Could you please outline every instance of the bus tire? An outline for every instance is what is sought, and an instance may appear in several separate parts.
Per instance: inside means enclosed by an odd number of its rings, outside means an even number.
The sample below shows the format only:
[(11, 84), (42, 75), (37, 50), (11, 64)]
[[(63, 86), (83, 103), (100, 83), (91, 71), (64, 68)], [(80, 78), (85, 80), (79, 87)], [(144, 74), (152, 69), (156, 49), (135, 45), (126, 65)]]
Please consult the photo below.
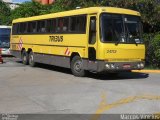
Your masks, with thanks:
[(73, 75), (79, 77), (84, 77), (86, 73), (86, 71), (82, 68), (83, 66), (82, 59), (78, 56), (77, 56), (73, 57), (73, 59), (71, 61), (71, 70)]
[(32, 51), (29, 53), (29, 64), (31, 67), (35, 67), (36, 65), (35, 61), (34, 60), (34, 55)]
[(28, 54), (24, 49), (22, 52), (22, 62), (24, 65), (28, 65)]

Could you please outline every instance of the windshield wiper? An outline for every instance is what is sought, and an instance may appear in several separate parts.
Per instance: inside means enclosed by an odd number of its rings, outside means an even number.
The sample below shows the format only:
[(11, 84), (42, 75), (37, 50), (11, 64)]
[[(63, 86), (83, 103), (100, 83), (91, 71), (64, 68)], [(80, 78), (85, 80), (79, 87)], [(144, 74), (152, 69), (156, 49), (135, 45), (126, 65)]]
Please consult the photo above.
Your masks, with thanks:
[(115, 45), (118, 45), (120, 42), (120, 40), (119, 40), (115, 42)]
[(137, 47), (138, 43), (135, 41), (137, 40), (135, 38), (134, 41)]
[(118, 41), (115, 42), (115, 45), (118, 45), (120, 42), (119, 36), (117, 32), (115, 31), (116, 38), (118, 38)]
[(115, 45), (117, 45), (121, 42), (125, 42), (125, 34), (123, 33), (120, 34), (122, 35), (118, 35), (121, 37), (118, 37), (118, 41), (116, 41)]

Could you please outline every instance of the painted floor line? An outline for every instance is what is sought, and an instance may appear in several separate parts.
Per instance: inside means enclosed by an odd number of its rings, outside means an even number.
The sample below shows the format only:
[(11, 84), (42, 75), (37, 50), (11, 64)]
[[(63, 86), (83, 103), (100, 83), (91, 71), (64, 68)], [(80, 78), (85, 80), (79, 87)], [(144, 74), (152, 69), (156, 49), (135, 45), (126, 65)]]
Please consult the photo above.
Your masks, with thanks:
[(160, 96), (150, 95), (146, 95), (132, 96), (125, 98), (119, 100), (113, 103), (109, 104), (108, 104), (106, 100), (107, 100), (105, 95), (104, 94), (101, 96), (102, 100), (103, 101), (101, 101), (99, 106), (97, 110), (96, 111), (95, 115), (93, 116), (91, 120), (99, 120), (100, 116), (106, 111), (116, 107), (118, 107), (122, 105), (127, 104), (138, 101), (139, 100), (160, 100)]

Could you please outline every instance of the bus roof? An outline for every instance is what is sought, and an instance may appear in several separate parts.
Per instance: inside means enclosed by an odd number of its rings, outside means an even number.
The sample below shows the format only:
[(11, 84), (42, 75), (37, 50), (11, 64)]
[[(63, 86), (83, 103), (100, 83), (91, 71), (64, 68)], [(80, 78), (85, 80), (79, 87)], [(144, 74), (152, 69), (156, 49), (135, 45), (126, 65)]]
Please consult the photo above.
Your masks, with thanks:
[(11, 26), (0, 25), (0, 28), (11, 28)]
[(74, 15), (87, 14), (101, 13), (102, 12), (110, 13), (125, 14), (140, 16), (140, 13), (136, 11), (122, 8), (110, 7), (88, 7), (90, 8), (85, 8), (73, 10), (60, 12), (48, 14), (37, 16), (30, 17), (26, 18), (21, 18), (14, 20), (13, 19), (13, 23), (21, 22), (30, 21), (44, 19), (54, 18), (59, 17), (70, 16)]

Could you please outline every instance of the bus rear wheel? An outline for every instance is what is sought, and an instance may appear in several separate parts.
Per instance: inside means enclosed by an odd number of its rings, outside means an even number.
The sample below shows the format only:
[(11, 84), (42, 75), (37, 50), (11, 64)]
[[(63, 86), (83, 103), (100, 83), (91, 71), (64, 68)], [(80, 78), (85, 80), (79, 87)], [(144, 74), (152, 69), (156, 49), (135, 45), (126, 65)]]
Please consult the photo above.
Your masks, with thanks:
[(74, 56), (71, 62), (71, 70), (74, 76), (80, 77), (84, 77), (86, 73), (87, 72), (83, 69), (83, 65), (82, 60), (79, 56), (75, 56), (75, 58)]
[(31, 67), (35, 67), (36, 65), (35, 61), (34, 60), (34, 55), (32, 51), (29, 53), (29, 64)]
[(22, 62), (24, 65), (28, 65), (28, 55), (26, 51), (24, 50), (23, 49), (22, 56)]

